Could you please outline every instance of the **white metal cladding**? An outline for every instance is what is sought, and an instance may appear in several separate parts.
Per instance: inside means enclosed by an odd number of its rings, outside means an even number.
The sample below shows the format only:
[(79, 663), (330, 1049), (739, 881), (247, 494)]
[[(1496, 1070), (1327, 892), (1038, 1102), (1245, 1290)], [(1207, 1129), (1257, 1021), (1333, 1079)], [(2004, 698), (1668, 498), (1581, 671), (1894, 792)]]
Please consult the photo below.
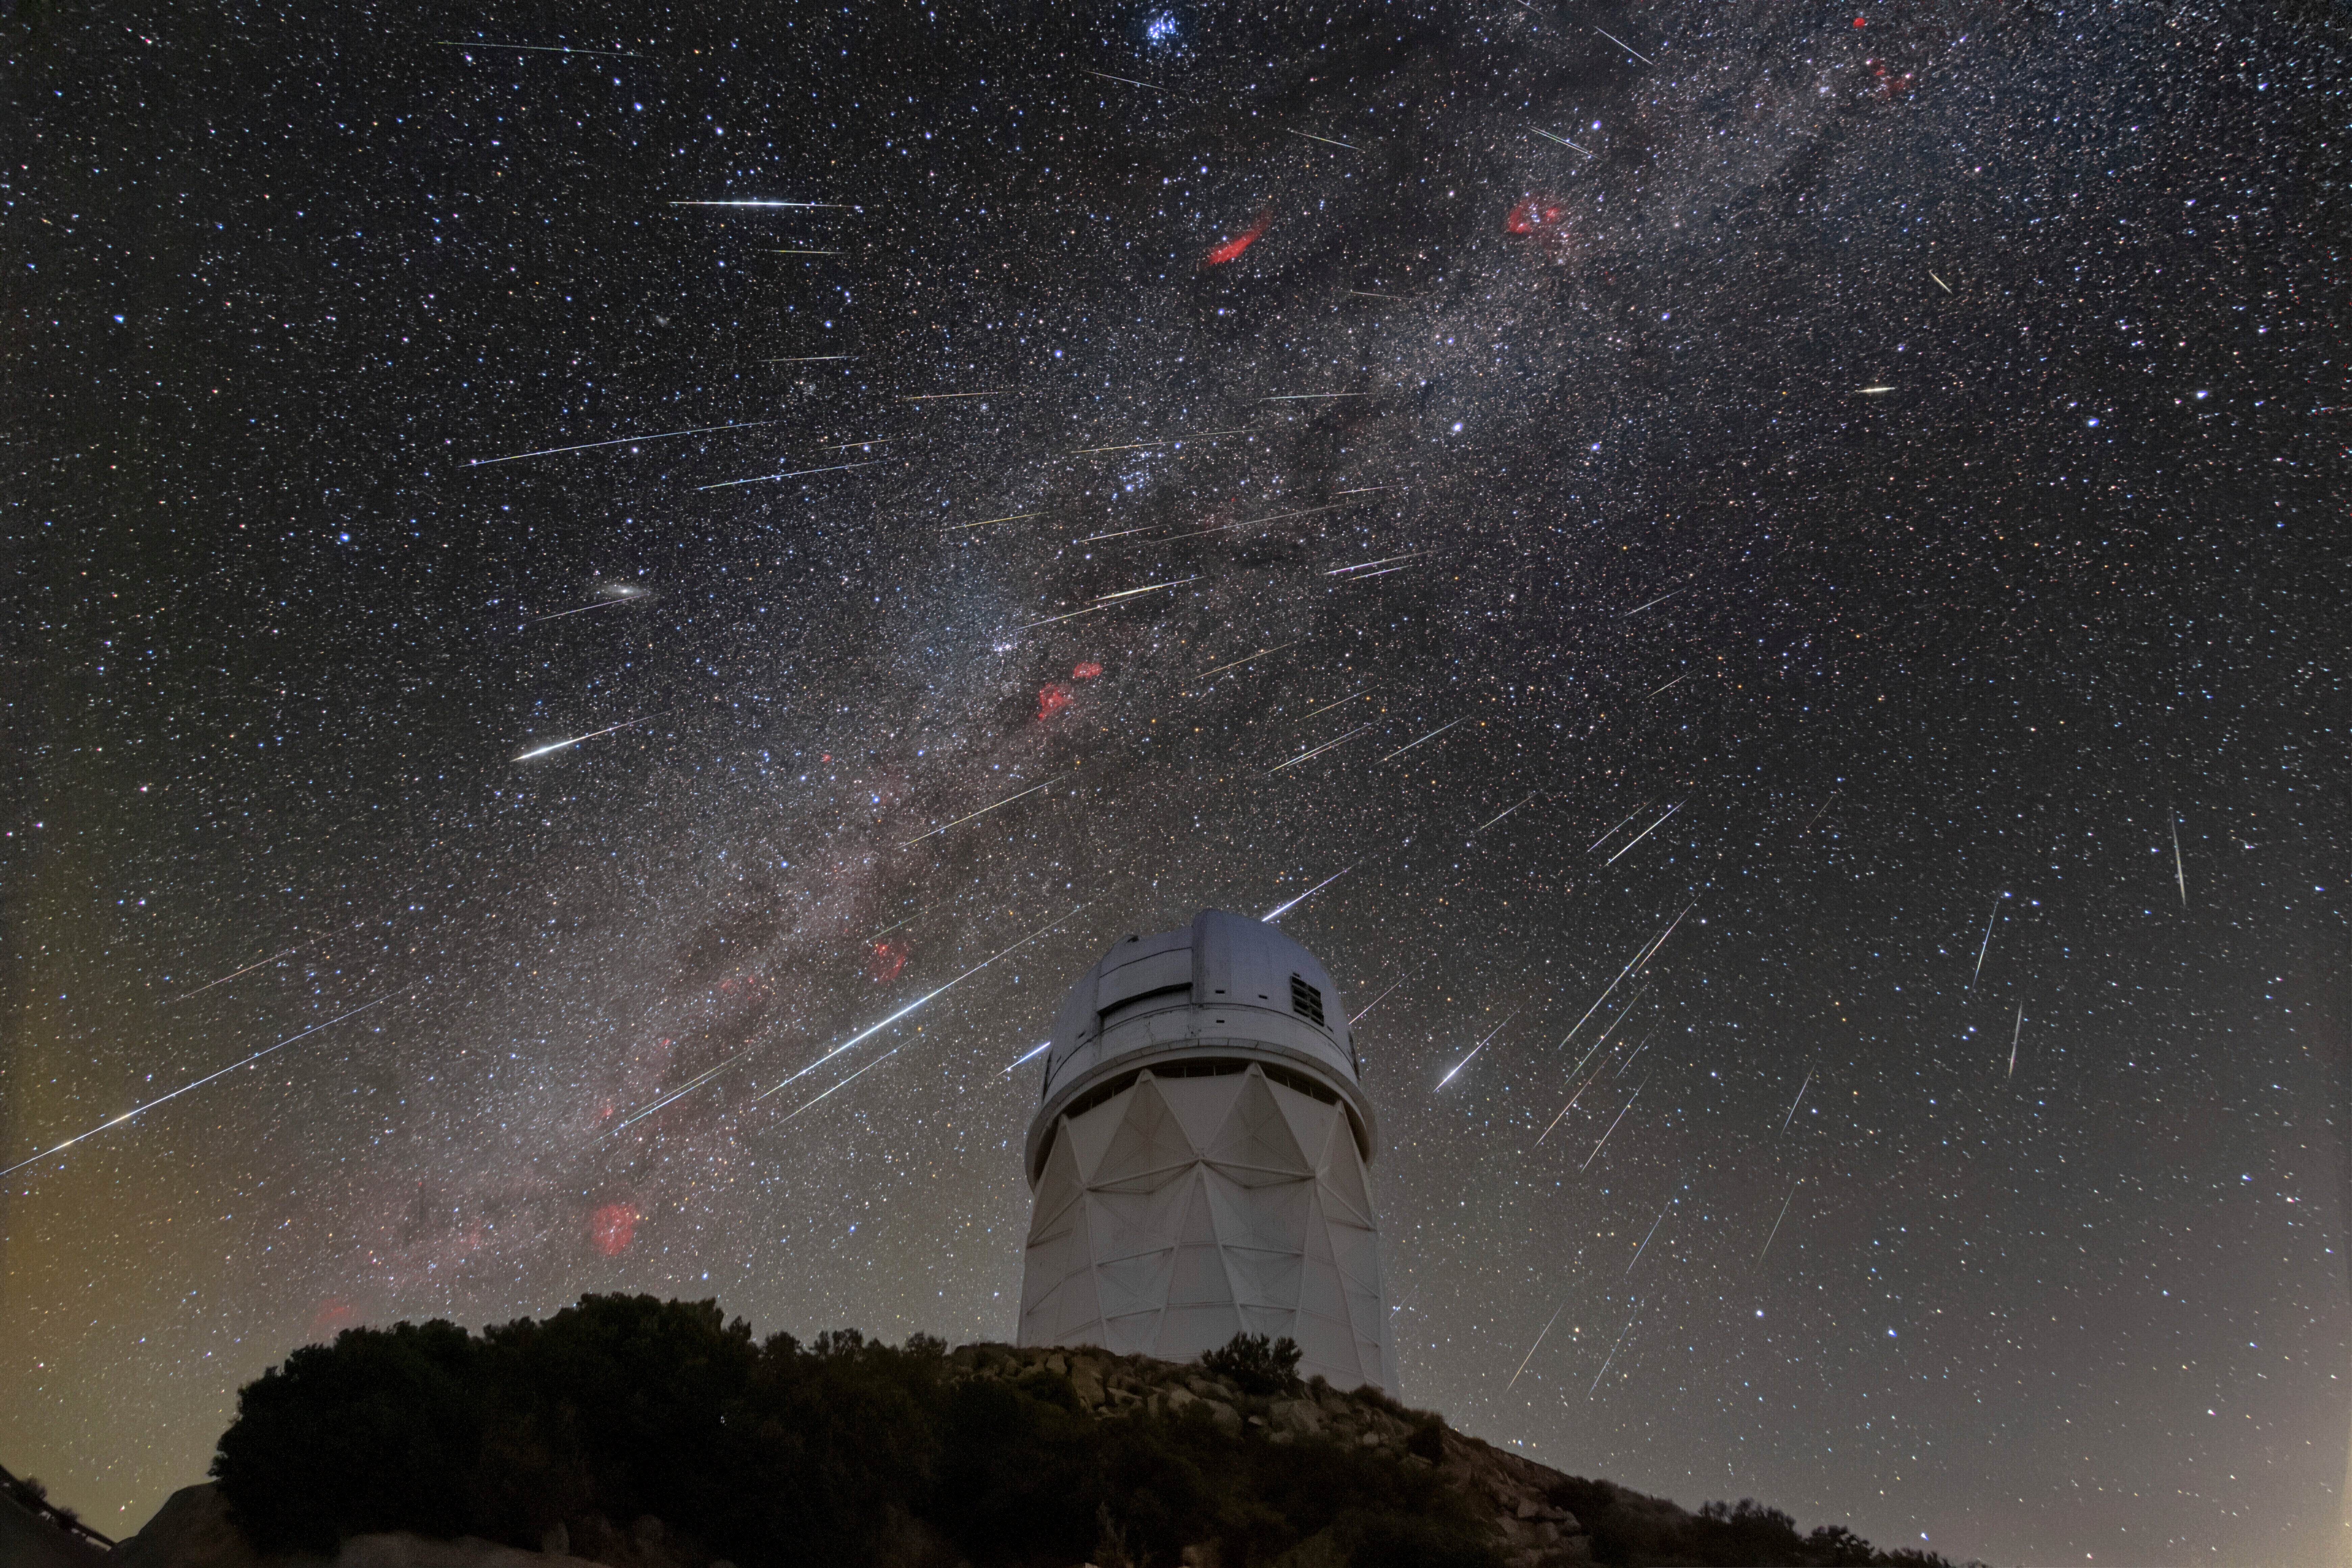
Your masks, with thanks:
[(1244, 1331), (1294, 1338), (1302, 1348), (1301, 1375), (1322, 1374), (1337, 1386), (1396, 1388), (1368, 1168), (1376, 1147), (1372, 1110), (1360, 1085), (1340, 993), (1314, 956), (1271, 925), (1209, 909), (1182, 929), (1120, 942), (1073, 989), (1057, 1016), (1024, 1165), (1034, 1193), (1018, 1336), (1023, 1344), (1090, 1344), (1184, 1362)]
[(1321, 1375), (1343, 1390), (1369, 1384), (1393, 1393), (1397, 1384), (1379, 1260), (1376, 1215), (1361, 1152), (1344, 1107), (1280, 1084), (1255, 1063), (1213, 1075), (1161, 1078), (1147, 1068), (1116, 1094), (1063, 1120), (1034, 1188), (1018, 1337), (1020, 1344), (1089, 1344), (1184, 1363), (1244, 1331), (1294, 1339), (1301, 1349), (1300, 1376)]

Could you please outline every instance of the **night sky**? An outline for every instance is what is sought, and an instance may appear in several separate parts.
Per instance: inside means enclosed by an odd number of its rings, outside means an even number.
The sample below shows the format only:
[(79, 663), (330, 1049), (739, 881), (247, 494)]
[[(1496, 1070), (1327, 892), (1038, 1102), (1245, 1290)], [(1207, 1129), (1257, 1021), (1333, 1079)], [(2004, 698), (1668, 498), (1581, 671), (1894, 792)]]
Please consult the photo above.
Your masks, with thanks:
[(0, 1458), (117, 1534), (202, 1474), (243, 1381), (351, 1324), (546, 1314), (591, 1289), (715, 1299), (759, 1330), (1012, 1338), (1029, 1201), (1018, 1158), (1055, 1006), (1108, 943), (1216, 907), (1280, 917), (1345, 988), (1385, 1143), (1374, 1166), (1404, 1397), (1553, 1466), (1698, 1502), (1747, 1496), (1894, 1544), (2009, 1562), (2336, 1562), (2347, 1465), (2346, 410), (2346, 33), (2320, 5), (1751, 0), (1508, 4), (503, 10), (16, 9), (7, 21), (5, 747)]

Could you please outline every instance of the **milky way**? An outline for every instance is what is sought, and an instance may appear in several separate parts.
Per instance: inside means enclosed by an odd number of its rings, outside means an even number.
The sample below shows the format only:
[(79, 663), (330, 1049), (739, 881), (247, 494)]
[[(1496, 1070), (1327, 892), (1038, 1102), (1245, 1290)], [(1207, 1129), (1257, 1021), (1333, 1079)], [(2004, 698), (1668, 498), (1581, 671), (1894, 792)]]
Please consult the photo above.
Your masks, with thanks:
[(1999, 1560), (2336, 1561), (2346, 1448), (2344, 805), (2341, 26), (2317, 8), (1676, 0), (1655, 5), (887, 9), (461, 16), (19, 13), (6, 210), (19, 241), (10, 391), (6, 1072), (0, 1206), (0, 1450), (108, 1531), (128, 1531), (204, 1468), (242, 1381), (351, 1324), (545, 1314), (588, 1289), (713, 1297), (760, 1329), (1011, 1338), (1028, 1198), (1017, 1154), (1061, 990), (1113, 942), (1217, 907), (1280, 918), (1346, 987), (1385, 1141), (1375, 1164), (1403, 1393), (1483, 1437), (1690, 1503), (1746, 1495), (1879, 1540)]

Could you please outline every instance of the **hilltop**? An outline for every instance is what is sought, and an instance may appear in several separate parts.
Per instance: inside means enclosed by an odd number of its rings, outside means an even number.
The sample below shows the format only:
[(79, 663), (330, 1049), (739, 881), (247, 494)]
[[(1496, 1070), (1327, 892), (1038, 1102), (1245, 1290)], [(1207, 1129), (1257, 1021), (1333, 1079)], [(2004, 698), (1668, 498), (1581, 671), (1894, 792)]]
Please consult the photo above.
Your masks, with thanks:
[(1880, 1551), (1840, 1526), (1801, 1533), (1788, 1515), (1746, 1501), (1687, 1511), (1669, 1500), (1560, 1473), (1461, 1433), (1369, 1387), (1347, 1392), (1294, 1377), (1295, 1348), (1245, 1338), (1188, 1365), (1091, 1349), (870, 1342), (854, 1331), (759, 1342), (711, 1304), (593, 1296), (543, 1322), (522, 1320), (473, 1335), (445, 1322), (346, 1331), (332, 1345), (305, 1348), (246, 1388), (214, 1465), (216, 1487), (186, 1489), (113, 1556), (127, 1568), (257, 1568), (337, 1560), (346, 1568), (1565, 1568), (1584, 1563), (1945, 1564), (1930, 1553)]

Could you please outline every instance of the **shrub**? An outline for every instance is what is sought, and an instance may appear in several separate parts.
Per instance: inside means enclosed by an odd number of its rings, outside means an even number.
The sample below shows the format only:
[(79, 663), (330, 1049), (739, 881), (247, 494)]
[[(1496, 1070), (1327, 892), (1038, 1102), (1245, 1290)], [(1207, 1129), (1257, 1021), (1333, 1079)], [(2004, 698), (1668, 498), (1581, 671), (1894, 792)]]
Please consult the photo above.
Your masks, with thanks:
[(1296, 1371), (1302, 1352), (1288, 1336), (1271, 1342), (1265, 1334), (1237, 1333), (1223, 1346), (1202, 1353), (1201, 1362), (1207, 1370), (1231, 1381), (1246, 1395), (1264, 1396), (1287, 1392), (1299, 1385)]

